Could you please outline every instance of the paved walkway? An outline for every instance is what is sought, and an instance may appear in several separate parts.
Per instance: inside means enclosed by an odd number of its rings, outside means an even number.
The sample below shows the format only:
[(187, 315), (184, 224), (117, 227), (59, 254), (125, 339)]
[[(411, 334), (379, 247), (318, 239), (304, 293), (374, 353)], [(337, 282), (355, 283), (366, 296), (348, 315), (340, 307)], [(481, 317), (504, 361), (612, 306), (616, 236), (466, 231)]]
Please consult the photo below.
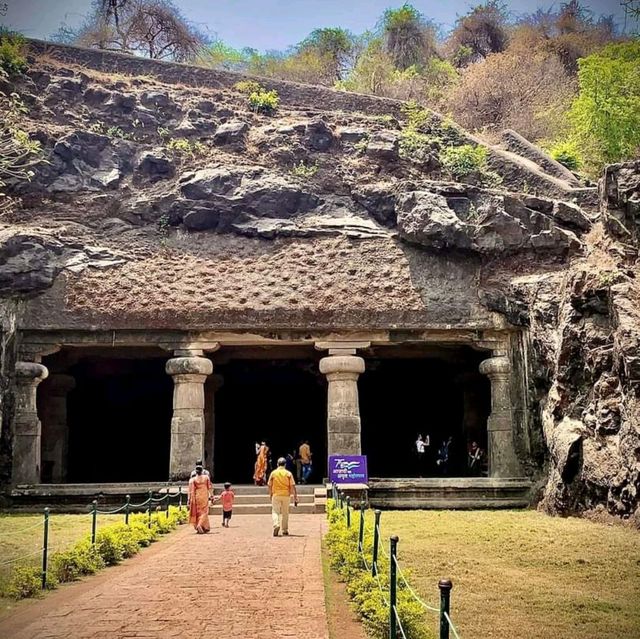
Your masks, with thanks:
[[(271, 534), (270, 515), (250, 515), (233, 518), (230, 529), (214, 528), (210, 535), (197, 536), (191, 527), (185, 526), (137, 556), (80, 583), (63, 587), (42, 600), (20, 606), (11, 616), (0, 621), (0, 637), (15, 639), (164, 639), (183, 637), (190, 639), (279, 638), (328, 639), (320, 550), (324, 517), (317, 515), (292, 515), (290, 524), (291, 536), (274, 538)], [(212, 518), (212, 523), (219, 524), (218, 518)]]

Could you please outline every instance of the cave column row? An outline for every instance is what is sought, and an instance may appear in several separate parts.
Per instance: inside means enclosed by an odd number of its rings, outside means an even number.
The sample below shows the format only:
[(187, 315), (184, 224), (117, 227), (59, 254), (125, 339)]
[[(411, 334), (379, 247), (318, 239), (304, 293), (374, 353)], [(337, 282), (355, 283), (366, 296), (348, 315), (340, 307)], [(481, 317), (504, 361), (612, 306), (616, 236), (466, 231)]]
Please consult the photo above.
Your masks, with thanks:
[(346, 344), (316, 343), (316, 349), (329, 351), (329, 355), (320, 360), (320, 372), (326, 376), (328, 384), (327, 405), (327, 455), (360, 455), (362, 450), (361, 441), (361, 425), (359, 405), (359, 396), (357, 382), (359, 377), (365, 370), (365, 363), (363, 358), (355, 355), (356, 349), (369, 347), (369, 343), (350, 343)]
[(205, 445), (205, 394), (204, 385), (207, 378), (213, 371), (213, 365), (210, 359), (206, 358), (202, 350), (196, 349), (179, 349), (174, 351), (175, 357), (166, 362), (166, 372), (173, 377), (174, 384), (173, 403), (173, 413), (171, 423), (170, 462), (169, 474), (171, 482), (188, 479), (197, 459), (204, 459)]
[(481, 373), (488, 376), (491, 386), (491, 412), (487, 423), (488, 439), (489, 475), (496, 478), (520, 477), (522, 473), (514, 445), (513, 421), (513, 409), (510, 389), (511, 365), (507, 356), (500, 355), (488, 359), (482, 362), (479, 369)]
[(38, 386), (48, 375), (48, 370), (44, 365), (34, 362), (18, 361), (15, 368), (15, 415), (14, 420), (12, 466), (12, 481), (14, 485), (39, 483), (41, 466), (41, 424), (37, 411), (36, 399)]

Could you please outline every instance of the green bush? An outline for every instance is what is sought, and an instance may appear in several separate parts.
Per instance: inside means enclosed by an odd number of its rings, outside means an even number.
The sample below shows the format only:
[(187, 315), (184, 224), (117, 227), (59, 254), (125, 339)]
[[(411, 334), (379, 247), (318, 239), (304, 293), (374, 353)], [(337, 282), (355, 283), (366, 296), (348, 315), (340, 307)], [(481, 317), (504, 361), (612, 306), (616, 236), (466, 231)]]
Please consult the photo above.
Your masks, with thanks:
[(104, 561), (106, 565), (114, 565), (120, 562), (124, 557), (125, 550), (123, 545), (117, 534), (113, 530), (113, 526), (107, 526), (97, 532), (96, 536), (95, 545), (98, 552)]
[(244, 81), (240, 81), (235, 84), (233, 88), (239, 92), (248, 95), (259, 92), (264, 91), (264, 89), (261, 84), (256, 81), (252, 80), (246, 80)]
[(9, 76), (23, 73), (27, 68), (27, 62), (25, 54), (25, 39), (19, 34), (0, 30), (0, 68)]
[(37, 595), (41, 592), (41, 585), (42, 575), (41, 570), (33, 566), (16, 566), (13, 571), (6, 590), (6, 595), (14, 599), (21, 599), (33, 597)]
[[(388, 636), (389, 608), (387, 603), (389, 583), (389, 562), (382, 554), (378, 555), (378, 579), (374, 578), (366, 568), (358, 549), (359, 513), (353, 512), (351, 526), (347, 529), (344, 511), (338, 508), (333, 500), (329, 499), (327, 503), (327, 514), (330, 527), (324, 539), (329, 552), (330, 565), (346, 583), (346, 589), (357, 613), (362, 620), (368, 635), (374, 639), (384, 639)], [(408, 639), (433, 639), (435, 635), (428, 629), (428, 622), (423, 609), (400, 580), (397, 592), (397, 609), (404, 630)], [(372, 537), (369, 533), (364, 540), (364, 556), (372, 557)]]
[(566, 140), (557, 142), (551, 146), (548, 150), (552, 158), (572, 171), (577, 171), (580, 167), (582, 163), (580, 152), (576, 141)]
[(277, 109), (279, 105), (279, 96), (275, 90), (269, 91), (262, 89), (261, 90), (252, 92), (249, 96), (249, 105), (251, 109), (257, 113), (267, 114), (268, 115), (274, 113)]
[(293, 167), (291, 171), (293, 175), (306, 179), (313, 177), (318, 171), (318, 163), (316, 162), (313, 164), (305, 164), (302, 160)]
[(48, 580), (53, 576), (58, 582), (63, 583), (75, 581), (82, 576), (92, 574), (105, 567), (105, 563), (99, 553), (97, 548), (92, 545), (89, 539), (85, 539), (77, 544), (71, 549), (52, 555), (49, 566), (48, 575)]
[(442, 150), (440, 154), (440, 159), (443, 167), (456, 178), (465, 177), (473, 173), (479, 174), (487, 170), (487, 151), (484, 147), (478, 146), (467, 145), (449, 147)]

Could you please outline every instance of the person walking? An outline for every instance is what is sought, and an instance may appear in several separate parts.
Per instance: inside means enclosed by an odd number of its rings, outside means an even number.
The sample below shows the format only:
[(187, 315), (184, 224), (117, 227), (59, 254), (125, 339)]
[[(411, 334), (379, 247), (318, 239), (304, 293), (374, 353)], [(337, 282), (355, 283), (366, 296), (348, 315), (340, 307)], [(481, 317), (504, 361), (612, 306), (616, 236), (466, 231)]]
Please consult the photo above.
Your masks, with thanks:
[(194, 478), (198, 474), (196, 470), (198, 466), (202, 467), (202, 474), (210, 477), (210, 473), (205, 467), (204, 469), (203, 461), (200, 459), (196, 461), (195, 468), (190, 474), (190, 478)]
[(281, 529), (284, 536), (288, 536), (288, 524), (290, 499), (292, 495), (294, 499), (294, 505), (298, 506), (298, 499), (295, 481), (292, 473), (285, 468), (286, 460), (281, 456), (277, 461), (277, 468), (270, 474), (267, 485), (272, 504), (273, 536), (278, 536)]
[(419, 434), (415, 444), (416, 449), (417, 469), (418, 475), (421, 479), (426, 472), (428, 456), (428, 451), (430, 444), (430, 439), (428, 434), (425, 439), (422, 434)]
[(231, 488), (231, 482), (224, 482), (224, 489), (219, 496), (214, 498), (214, 501), (221, 501), (222, 511), (222, 527), (229, 527), (229, 522), (232, 516), (232, 512), (235, 495), (234, 491)]
[(204, 474), (202, 465), (197, 465), (195, 469), (195, 476), (190, 478), (189, 482), (188, 495), (189, 521), (194, 527), (198, 535), (210, 532), (210, 525), (208, 516), (209, 508), (209, 502), (213, 495), (213, 487), (208, 474)]
[(307, 484), (312, 470), (312, 455), (309, 443), (306, 439), (299, 448), (299, 454), (301, 462), (302, 470), (302, 474), (301, 483)]

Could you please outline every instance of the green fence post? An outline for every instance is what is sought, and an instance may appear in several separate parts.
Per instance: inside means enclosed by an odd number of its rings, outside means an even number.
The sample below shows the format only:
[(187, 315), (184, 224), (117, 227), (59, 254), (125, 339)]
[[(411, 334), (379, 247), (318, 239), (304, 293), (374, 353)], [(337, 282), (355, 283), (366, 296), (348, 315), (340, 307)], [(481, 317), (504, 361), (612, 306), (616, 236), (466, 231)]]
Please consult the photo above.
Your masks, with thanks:
[(179, 486), (179, 490), (178, 493), (179, 497), (178, 504), (179, 510), (182, 511), (182, 486)]
[(362, 500), (360, 506), (360, 512), (359, 533), (359, 537), (358, 548), (359, 552), (363, 552), (364, 544), (364, 526), (365, 508), (365, 504)]
[(94, 546), (96, 541), (97, 519), (97, 500), (93, 500), (92, 505), (92, 522), (91, 541)]
[(351, 517), (350, 502), (350, 498), (348, 495), (346, 498), (346, 519), (347, 527), (350, 528), (351, 526)]
[(339, 503), (340, 509), (343, 509), (344, 505), (344, 494), (341, 490), (339, 493)]
[(397, 599), (396, 565), (397, 545), (399, 540), (398, 536), (390, 536), (390, 564), (389, 573), (390, 577), (389, 592), (389, 639), (397, 639), (397, 625), (395, 611)]
[(380, 510), (375, 510), (374, 515), (375, 515), (374, 526), (374, 540), (373, 544), (372, 567), (372, 577), (375, 577), (377, 573), (378, 552), (379, 540), (379, 524), (380, 520), (381, 512)]
[(125, 524), (128, 525), (129, 523), (130, 507), (130, 503), (131, 499), (130, 495), (126, 495), (125, 514)]
[(47, 573), (48, 551), (49, 522), (49, 515), (50, 511), (49, 508), (44, 508), (44, 533), (43, 544), (42, 567), (42, 589), (45, 590), (47, 583)]
[(148, 492), (148, 527), (150, 530), (151, 526), (151, 519), (152, 499), (152, 492), (150, 489)]
[(170, 512), (169, 514), (169, 512), (170, 502), (168, 497), (166, 500), (166, 517), (168, 520)]
[(449, 623), (445, 615), (450, 613), (450, 595), (452, 587), (452, 583), (450, 579), (441, 579), (438, 584), (440, 591), (440, 632), (439, 639), (449, 639)]

